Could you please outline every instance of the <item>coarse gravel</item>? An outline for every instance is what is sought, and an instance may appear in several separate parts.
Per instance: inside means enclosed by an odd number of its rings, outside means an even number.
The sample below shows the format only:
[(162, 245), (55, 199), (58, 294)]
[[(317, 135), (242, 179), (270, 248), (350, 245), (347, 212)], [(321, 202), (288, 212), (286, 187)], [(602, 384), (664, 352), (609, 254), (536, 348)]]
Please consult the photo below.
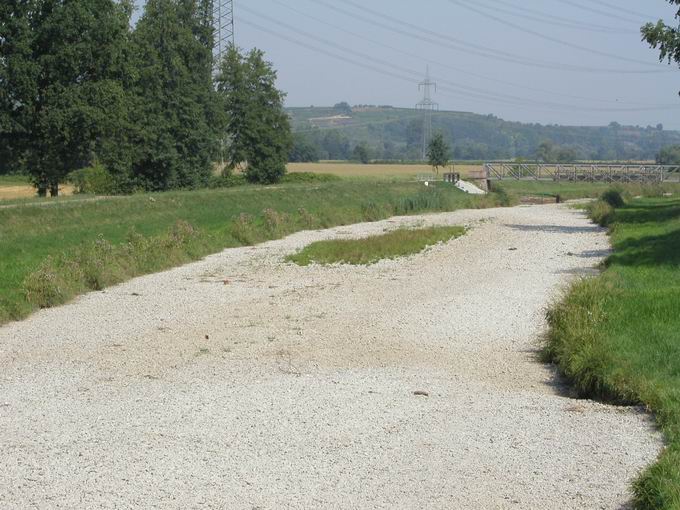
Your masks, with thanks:
[[(0, 328), (0, 509), (50, 508), (275, 509), (283, 508), (518, 509), (619, 509), (630, 504), (630, 482), (658, 455), (663, 443), (649, 416), (636, 408), (615, 407), (572, 398), (550, 368), (536, 359), (547, 308), (574, 278), (591, 273), (609, 250), (605, 232), (565, 204), (467, 211), (402, 218), (301, 233), (253, 247), (230, 249), (187, 266), (139, 278)], [(285, 256), (316, 240), (368, 236), (405, 225), (469, 225), (467, 235), (414, 256), (359, 267), (342, 265), (301, 267), (285, 262)]]

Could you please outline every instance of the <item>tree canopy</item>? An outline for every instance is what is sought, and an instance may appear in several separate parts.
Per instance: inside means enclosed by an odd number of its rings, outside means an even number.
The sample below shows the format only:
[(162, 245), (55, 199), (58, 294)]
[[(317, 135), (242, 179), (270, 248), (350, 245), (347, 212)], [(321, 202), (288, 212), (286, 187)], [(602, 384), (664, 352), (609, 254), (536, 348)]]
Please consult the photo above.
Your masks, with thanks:
[(124, 127), (129, 105), (126, 84), (130, 72), (127, 48), (131, 5), (110, 0), (83, 0), (76, 2), (53, 0), (8, 0), (0, 8), (0, 131), (4, 164), (30, 173), (41, 195), (46, 194), (48, 187), (53, 195), (58, 194), (58, 186), (69, 172), (87, 165), (96, 156), (117, 166), (121, 157), (120, 149), (123, 145)]
[(226, 133), (227, 137), (226, 152), (227, 168), (233, 169), (244, 163), (246, 178), (251, 182), (266, 184), (278, 182), (286, 172), (286, 165), (292, 145), (292, 137), (288, 116), (283, 107), (284, 93), (276, 88), (276, 73), (271, 64), (264, 60), (264, 55), (262, 51), (255, 49), (244, 55), (235, 47), (231, 45), (219, 65), (219, 72), (216, 81), (217, 92), (226, 115)]
[(427, 154), (429, 163), (434, 169), (437, 174), (440, 167), (444, 167), (448, 165), (450, 158), (450, 147), (446, 142), (442, 133), (436, 133), (429, 143)]
[(680, 0), (666, 0), (672, 5), (679, 6), (674, 17), (679, 21), (679, 25), (676, 27), (669, 26), (660, 20), (655, 24), (649, 23), (642, 27), (642, 34), (645, 40), (653, 47), (659, 50), (659, 55), (660, 61), (668, 60), (669, 63), (674, 62), (680, 64)]
[[(212, 0), (148, 0), (134, 29), (130, 26), (133, 0), (6, 0), (0, 3), (0, 173), (22, 171), (31, 175), (41, 194), (58, 194), (58, 185), (77, 170), (91, 168), (97, 175), (78, 174), (81, 180), (93, 176), (92, 182), (107, 182), (106, 188), (119, 192), (199, 187), (207, 185), (221, 146), (227, 146), (231, 167), (247, 161), (246, 175), (252, 182), (275, 183), (283, 174), (292, 142), (288, 117), (283, 108), (284, 94), (275, 87), (276, 73), (258, 49), (242, 55), (233, 47), (220, 64), (221, 74), (213, 81), (213, 35)], [(304, 146), (300, 158), (318, 158), (313, 147)], [(103, 171), (111, 178), (101, 179)]]

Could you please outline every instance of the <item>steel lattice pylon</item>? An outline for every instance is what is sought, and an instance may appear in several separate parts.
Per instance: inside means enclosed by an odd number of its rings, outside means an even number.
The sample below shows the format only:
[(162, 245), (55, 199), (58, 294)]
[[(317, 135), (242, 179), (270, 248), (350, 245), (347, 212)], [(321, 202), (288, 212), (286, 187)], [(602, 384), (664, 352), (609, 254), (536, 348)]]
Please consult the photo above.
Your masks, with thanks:
[(436, 93), (437, 88), (437, 84), (430, 80), (429, 64), (426, 69), (426, 77), (425, 81), (419, 84), (419, 90), (423, 90), (424, 95), (423, 100), (416, 104), (416, 109), (424, 110), (423, 139), (422, 156), (423, 160), (427, 159), (427, 154), (428, 146), (432, 136), (432, 112), (439, 110), (439, 104), (433, 101), (431, 97), (431, 89), (433, 86)]
[(213, 50), (215, 62), (219, 62), (224, 52), (228, 49), (229, 45), (234, 44), (234, 4), (233, 0), (213, 0), (213, 20), (215, 32), (214, 37), (214, 46)]

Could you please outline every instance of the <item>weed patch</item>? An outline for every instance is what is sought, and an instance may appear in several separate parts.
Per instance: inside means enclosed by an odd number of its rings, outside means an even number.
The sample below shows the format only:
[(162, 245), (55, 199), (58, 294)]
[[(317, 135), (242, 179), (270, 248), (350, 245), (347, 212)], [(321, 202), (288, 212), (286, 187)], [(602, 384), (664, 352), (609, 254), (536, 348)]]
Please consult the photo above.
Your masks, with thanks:
[(322, 241), (311, 244), (298, 253), (288, 257), (287, 260), (303, 266), (313, 263), (326, 264), (340, 263), (355, 264), (371, 264), (383, 259), (389, 259), (419, 253), (427, 247), (441, 242), (445, 242), (465, 234), (465, 229), (461, 227), (433, 227), (414, 230), (406, 229), (400, 229), (383, 235), (354, 240), (344, 240)]

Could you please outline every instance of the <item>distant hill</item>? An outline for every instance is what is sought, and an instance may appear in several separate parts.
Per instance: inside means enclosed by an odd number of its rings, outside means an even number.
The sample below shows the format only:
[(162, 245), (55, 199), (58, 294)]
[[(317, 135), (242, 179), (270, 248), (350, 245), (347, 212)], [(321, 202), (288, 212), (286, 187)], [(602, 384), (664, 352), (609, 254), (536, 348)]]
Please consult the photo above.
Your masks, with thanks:
[[(494, 116), (462, 112), (441, 111), (433, 115), (434, 130), (442, 132), (452, 146), (455, 158), (461, 160), (534, 158), (540, 143), (549, 141), (573, 154), (580, 160), (653, 160), (664, 146), (680, 144), (680, 132), (664, 130), (661, 125), (653, 127), (623, 126), (616, 123), (601, 127), (587, 127), (529, 124), (505, 121)], [(356, 145), (367, 145), (372, 159), (392, 159), (419, 160), (422, 141), (422, 113), (415, 110), (369, 105), (350, 107), (345, 102), (332, 107), (288, 108), (297, 142), (313, 148), (321, 159), (352, 159)]]

